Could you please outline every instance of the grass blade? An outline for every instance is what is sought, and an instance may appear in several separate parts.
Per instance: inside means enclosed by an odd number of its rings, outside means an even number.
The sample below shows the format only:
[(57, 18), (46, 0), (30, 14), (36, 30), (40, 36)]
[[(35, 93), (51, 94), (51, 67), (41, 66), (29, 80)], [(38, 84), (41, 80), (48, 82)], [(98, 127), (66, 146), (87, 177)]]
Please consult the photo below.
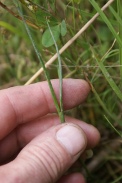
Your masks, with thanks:
[[(76, 33), (74, 37), (72, 37), (59, 51), (59, 53), (62, 54), (67, 48), (73, 44), (73, 42), (79, 38), (79, 36), (81, 36), (84, 31), (86, 31), (87, 28), (95, 21), (98, 16), (99, 18), (99, 13), (96, 13), (81, 29)], [(43, 72), (43, 68), (40, 68), (26, 83), (26, 85), (31, 83)], [(47, 67), (53, 63), (57, 58), (57, 53), (46, 63), (46, 67)], [(110, 0), (100, 9), (103, 11), (110, 6), (110, 4), (114, 2), (114, 0)]]
[(121, 179), (122, 181), (122, 176), (120, 176), (120, 177), (116, 179), (117, 180), (110, 182), (112, 183), (116, 183), (120, 182)]
[(11, 25), (5, 22), (1, 21), (0, 22), (0, 26), (5, 28), (15, 34), (21, 37), (24, 37), (24, 39), (27, 39), (22, 32), (17, 29)]
[(119, 15), (114, 9), (112, 6), (109, 6), (109, 9), (116, 19), (118, 23), (119, 21), (119, 23), (122, 27), (122, 22), (120, 21), (122, 21)]
[(50, 79), (48, 72), (46, 68), (43, 60), (39, 52), (33, 39), (29, 29), (25, 21), (21, 10), (19, 6), (19, 4), (17, 7), (18, 11), (21, 16), (23, 20), (23, 22), (29, 37), (33, 47), (38, 59), (40, 62), (44, 70), (45, 75), (50, 89), (53, 99), (54, 103), (58, 113), (58, 114), (60, 118), (60, 109), (56, 96), (52, 85)]
[[(118, 21), (119, 27), (119, 36), (122, 41), (122, 24), (121, 26), (122, 18), (122, 2), (119, 1), (121, 0), (117, 0), (117, 4), (118, 14), (120, 18), (120, 21)], [(122, 46), (120, 46), (119, 49), (119, 53), (120, 67), (120, 71), (121, 83), (121, 87), (122, 85)]]
[(105, 118), (110, 125), (119, 136), (122, 137), (122, 135), (112, 124), (104, 114), (104, 116)]
[(58, 71), (60, 86), (60, 110), (61, 110), (60, 114), (60, 118), (62, 123), (65, 122), (64, 114), (63, 109), (63, 95), (62, 88), (63, 82), (62, 77), (62, 73), (61, 58), (59, 52), (59, 50), (56, 42), (53, 34), (51, 30), (50, 26), (48, 22), (48, 19), (47, 22), (48, 28), (49, 30), (55, 45), (56, 50), (58, 57), (58, 64), (59, 66)]
[(88, 81), (90, 84), (92, 91), (94, 94), (98, 102), (103, 109), (106, 113), (107, 115), (111, 117), (111, 120), (112, 118), (115, 122), (116, 120), (117, 119), (115, 115), (109, 112), (103, 101), (101, 99), (94, 87), (90, 82), (91, 81)]
[(108, 27), (110, 31), (111, 31), (113, 35), (116, 39), (120, 47), (122, 47), (122, 42), (116, 31), (114, 29), (111, 23), (107, 17), (98, 5), (94, 0), (89, 0), (92, 5), (96, 10), (99, 14)]
[(114, 81), (105, 67), (102, 61), (103, 60), (98, 59), (96, 56), (95, 52), (91, 47), (91, 50), (95, 59), (101, 70), (104, 76), (108, 82), (112, 89), (116, 94), (118, 98), (122, 101), (122, 93)]

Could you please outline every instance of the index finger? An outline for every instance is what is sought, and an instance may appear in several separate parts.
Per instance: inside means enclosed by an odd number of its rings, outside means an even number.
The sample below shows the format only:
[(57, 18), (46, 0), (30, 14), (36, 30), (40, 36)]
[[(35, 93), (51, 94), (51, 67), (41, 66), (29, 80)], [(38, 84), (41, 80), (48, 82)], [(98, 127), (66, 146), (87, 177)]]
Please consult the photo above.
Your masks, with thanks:
[[(47, 82), (40, 82), (42, 83), (38, 83), (27, 86), (19, 86), (8, 89), (2, 90), (0, 92), (0, 140), (3, 138), (14, 129), (17, 125), (31, 121), (39, 117), (46, 115), (46, 114), (56, 112), (55, 105), (54, 105), (52, 97)], [(86, 81), (77, 79), (64, 79), (63, 82), (63, 99), (64, 109), (69, 109), (74, 107), (79, 104), (86, 99), (90, 89), (88, 84)], [(52, 80), (52, 84), (57, 97), (58, 99), (59, 97), (59, 81), (57, 78), (56, 80)]]

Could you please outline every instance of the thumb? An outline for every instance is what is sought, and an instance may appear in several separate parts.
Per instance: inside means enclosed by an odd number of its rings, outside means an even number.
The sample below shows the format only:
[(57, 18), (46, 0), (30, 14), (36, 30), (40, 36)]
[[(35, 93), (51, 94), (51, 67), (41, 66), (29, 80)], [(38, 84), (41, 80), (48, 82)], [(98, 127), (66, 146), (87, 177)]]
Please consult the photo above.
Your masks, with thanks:
[(34, 183), (38, 183), (42, 182), (45, 183), (49, 183), (56, 182), (66, 171), (78, 158), (83, 151), (85, 150), (87, 143), (86, 137), (83, 131), (79, 126), (72, 124), (66, 123), (68, 124), (62, 124), (55, 126), (51, 128), (34, 139), (22, 150), (14, 161), (0, 168), (0, 180), (4, 183), (8, 182), (11, 183), (19, 182), (23, 183), (27, 182)]

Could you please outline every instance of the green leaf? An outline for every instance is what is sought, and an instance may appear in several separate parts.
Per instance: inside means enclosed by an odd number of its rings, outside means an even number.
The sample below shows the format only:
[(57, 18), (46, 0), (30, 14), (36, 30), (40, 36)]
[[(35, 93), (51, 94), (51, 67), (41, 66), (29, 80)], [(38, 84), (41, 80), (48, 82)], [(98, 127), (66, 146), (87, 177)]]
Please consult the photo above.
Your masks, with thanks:
[(61, 36), (65, 36), (67, 32), (67, 29), (65, 20), (64, 19), (61, 23)]
[[(49, 29), (47, 29), (44, 33), (42, 37), (42, 42), (43, 46), (48, 47), (52, 46), (53, 44), (54, 46), (54, 41), (52, 37)], [(58, 39), (59, 39), (61, 31), (60, 33), (60, 26), (58, 25), (56, 26), (50, 27), (50, 28), (56, 42)]]
[(122, 47), (122, 41), (115, 30), (111, 23), (105, 14), (100, 8), (96, 2), (95, 0), (89, 0), (90, 2), (96, 10), (100, 15), (104, 22), (105, 22), (109, 29), (112, 33), (113, 35), (116, 39), (120, 47)]
[(17, 29), (13, 26), (3, 21), (0, 21), (0, 27), (3, 27), (15, 34), (19, 36), (24, 37), (26, 39), (25, 35), (21, 32), (23, 31), (21, 31), (18, 29)]

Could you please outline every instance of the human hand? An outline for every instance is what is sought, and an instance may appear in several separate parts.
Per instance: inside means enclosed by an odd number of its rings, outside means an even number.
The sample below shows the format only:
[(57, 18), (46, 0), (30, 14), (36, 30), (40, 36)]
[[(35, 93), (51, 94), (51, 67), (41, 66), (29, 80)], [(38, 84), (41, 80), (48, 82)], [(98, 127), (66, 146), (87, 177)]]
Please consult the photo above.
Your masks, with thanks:
[[(93, 148), (98, 142), (100, 137), (99, 133), (96, 128), (81, 121), (74, 119), (70, 117), (66, 117), (67, 123), (61, 124), (58, 117), (54, 112), (56, 111), (50, 92), (47, 82), (42, 82), (40, 83), (34, 84), (27, 86), (19, 86), (8, 89), (2, 90), (0, 92), (0, 165), (0, 179), (2, 183), (46, 183), (58, 182), (63, 183), (84, 183), (85, 181), (82, 175), (77, 173), (71, 174), (72, 175), (63, 176), (65, 173), (78, 158), (86, 149)], [(69, 79), (65, 79), (63, 82), (63, 96), (64, 110), (69, 109), (74, 107), (82, 103), (86, 98), (89, 92), (89, 85), (85, 81), (81, 80)], [(58, 99), (59, 87), (59, 80), (51, 80), (57, 97)]]

